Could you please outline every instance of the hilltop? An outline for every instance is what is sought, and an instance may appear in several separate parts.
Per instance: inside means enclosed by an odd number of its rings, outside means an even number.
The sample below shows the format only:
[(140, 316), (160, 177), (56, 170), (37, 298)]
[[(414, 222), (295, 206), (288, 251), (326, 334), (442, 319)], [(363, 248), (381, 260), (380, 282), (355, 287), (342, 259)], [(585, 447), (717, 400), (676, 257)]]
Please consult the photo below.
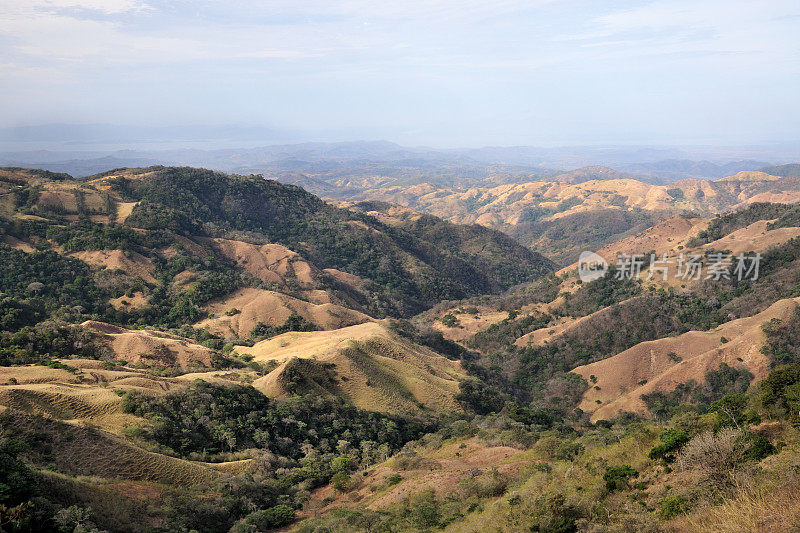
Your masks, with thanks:
[(800, 179), (793, 177), (784, 177), (758, 172), (743, 172), (713, 181), (685, 179), (666, 185), (654, 185), (602, 167), (590, 167), (547, 180), (460, 188), (421, 183), (409, 187), (372, 185), (337, 193), (338, 197), (353, 200), (362, 199), (394, 203), (459, 224), (477, 224), (505, 232), (527, 246), (545, 253), (561, 267), (575, 261), (581, 250), (598, 248), (639, 232), (671, 216), (688, 213), (706, 217), (739, 209), (756, 202), (792, 203), (800, 200)]

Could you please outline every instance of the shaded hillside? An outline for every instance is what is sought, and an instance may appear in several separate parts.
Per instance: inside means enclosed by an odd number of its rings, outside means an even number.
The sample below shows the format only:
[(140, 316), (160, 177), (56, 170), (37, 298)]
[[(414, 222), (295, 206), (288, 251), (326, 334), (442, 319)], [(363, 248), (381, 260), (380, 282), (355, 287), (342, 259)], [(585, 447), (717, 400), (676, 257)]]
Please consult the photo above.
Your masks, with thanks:
[(602, 166), (588, 166), (568, 171), (556, 173), (547, 177), (555, 181), (561, 181), (569, 183), (580, 183), (592, 180), (605, 180), (616, 179), (635, 178), (635, 176), (610, 168)]
[[(477, 224), (453, 224), (436, 217), (422, 214), (391, 203), (363, 201), (340, 203), (347, 208), (370, 215), (392, 227), (400, 228), (434, 245), (437, 250), (462, 258), (484, 271), (491, 272), (505, 288), (529, 281), (528, 276), (521, 276), (518, 268), (509, 268), (510, 264), (524, 265), (538, 262), (544, 260), (539, 253), (532, 253), (512, 238), (504, 234)], [(553, 265), (545, 259), (548, 265)]]
[[(144, 176), (119, 176), (111, 179), (114, 188), (140, 202), (125, 221), (127, 225), (146, 229), (169, 228), (180, 233), (222, 236), (236, 231), (262, 235), (271, 241), (283, 244), (303, 255), (321, 268), (334, 268), (375, 281), (390, 313), (401, 314), (418, 311), (440, 299), (462, 298), (469, 295), (497, 291), (514, 283), (532, 280), (548, 271), (548, 262), (495, 232), (470, 230), (470, 243), (453, 238), (444, 249), (419, 227), (397, 228), (385, 225), (371, 217), (336, 208), (299, 188), (256, 177), (229, 176), (204, 170), (184, 168), (153, 168), (140, 171)], [(482, 257), (479, 264), (468, 249), (475, 248), (475, 239), (486, 245), (500, 244)], [(437, 222), (440, 229), (445, 227), (458, 237), (466, 231), (445, 223)]]
[(777, 176), (786, 177), (800, 177), (800, 164), (795, 163), (793, 164), (789, 164), (773, 166), (769, 166), (758, 169), (762, 172), (773, 175)]
[(549, 220), (538, 221), (534, 215), (530, 215), (531, 220), (526, 218), (507, 230), (510, 235), (534, 249), (547, 251), (547, 256), (557, 264), (562, 265), (576, 258), (583, 250), (594, 250), (623, 238), (640, 232), (650, 227), (666, 216), (659, 212), (649, 212), (637, 209), (627, 210), (602, 208), (580, 212)]

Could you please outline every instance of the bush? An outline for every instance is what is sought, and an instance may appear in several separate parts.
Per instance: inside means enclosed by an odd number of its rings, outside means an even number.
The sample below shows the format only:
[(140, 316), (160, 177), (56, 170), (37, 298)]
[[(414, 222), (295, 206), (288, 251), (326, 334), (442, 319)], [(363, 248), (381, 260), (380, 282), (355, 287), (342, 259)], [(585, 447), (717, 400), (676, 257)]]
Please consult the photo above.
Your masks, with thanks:
[(14, 440), (1, 440), (0, 445), (0, 504), (7, 505), (15, 505), (27, 501), (35, 492), (35, 477), (30, 468), (17, 458), (18, 454), (23, 451), (23, 444)]
[(719, 429), (723, 427), (735, 427), (739, 428), (749, 422), (758, 423), (758, 419), (756, 414), (745, 410), (749, 402), (748, 397), (741, 393), (729, 394), (711, 404), (708, 410), (717, 414), (717, 421), (715, 425), (715, 429)]
[(774, 453), (775, 453), (775, 448), (768, 439), (761, 435), (753, 434), (748, 434), (746, 437), (746, 449), (744, 457), (749, 460), (758, 461)]
[(394, 474), (387, 476), (385, 480), (387, 486), (391, 486), (395, 485), (399, 483), (403, 480), (402, 476), (398, 474)]
[(308, 321), (302, 316), (296, 313), (292, 313), (281, 326), (275, 326), (258, 322), (250, 333), (250, 337), (255, 340), (261, 340), (270, 338), (286, 332), (295, 331), (315, 331), (318, 329), (316, 325)]
[(638, 472), (628, 465), (623, 465), (621, 466), (616, 466), (608, 467), (603, 476), (607, 490), (611, 491), (625, 489), (628, 485), (629, 478), (638, 476)]
[(459, 393), (454, 397), (458, 402), (468, 409), (480, 415), (486, 415), (491, 413), (498, 412), (504, 407), (508, 397), (501, 391), (477, 379), (470, 379), (459, 382)]
[(538, 497), (534, 503), (534, 511), (533, 522), (530, 527), (531, 531), (546, 533), (571, 533), (577, 531), (577, 519), (581, 517), (581, 514), (577, 508), (566, 503), (566, 499), (562, 493), (550, 495), (545, 495)]
[(289, 524), (295, 520), (295, 511), (289, 505), (280, 504), (264, 510), (257, 511), (250, 514), (232, 528), (231, 533), (240, 533), (261, 532), (281, 527)]
[(773, 319), (761, 326), (767, 337), (767, 344), (763, 347), (762, 351), (772, 359), (773, 365), (779, 365), (795, 363), (800, 363), (800, 309), (796, 309), (787, 320)]
[(668, 463), (674, 461), (674, 454), (685, 444), (690, 440), (689, 434), (674, 429), (670, 429), (661, 434), (660, 438), (662, 443), (655, 446), (650, 450), (649, 455), (650, 459), (663, 459)]
[(451, 313), (449, 313), (440, 318), (441, 323), (448, 327), (459, 327), (460, 323), (459, 319)]
[(775, 369), (760, 383), (760, 403), (774, 416), (788, 416), (795, 420), (800, 409), (800, 362)]
[(659, 507), (658, 512), (659, 517), (663, 520), (670, 520), (689, 511), (691, 507), (690, 506), (686, 499), (681, 496), (668, 496), (658, 500)]
[(341, 492), (345, 492), (349, 489), (351, 485), (351, 481), (350, 477), (347, 473), (343, 472), (338, 472), (331, 477), (331, 484), (336, 491)]
[(748, 461), (759, 460), (774, 452), (774, 448), (766, 438), (735, 428), (724, 428), (716, 433), (708, 431), (695, 437), (684, 446), (676, 459), (681, 470), (693, 470), (699, 472), (711, 481), (719, 486), (729, 486), (733, 481), (732, 476), (738, 465)]
[(433, 489), (426, 489), (410, 497), (407, 501), (407, 506), (406, 510), (412, 523), (419, 529), (424, 529), (436, 527), (439, 523), (441, 514)]

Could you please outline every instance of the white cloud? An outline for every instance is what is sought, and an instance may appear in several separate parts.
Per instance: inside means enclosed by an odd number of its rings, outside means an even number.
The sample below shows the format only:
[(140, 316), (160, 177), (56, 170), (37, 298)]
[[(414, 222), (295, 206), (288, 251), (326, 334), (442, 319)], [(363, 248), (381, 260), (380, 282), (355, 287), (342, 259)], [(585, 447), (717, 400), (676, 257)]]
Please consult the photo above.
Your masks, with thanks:
[(766, 2), (755, 2), (748, 0), (673, 0), (666, 2), (651, 2), (631, 8), (617, 10), (600, 15), (585, 23), (583, 31), (560, 36), (560, 42), (577, 44), (586, 51), (584, 56), (602, 60), (619, 60), (626, 58), (644, 62), (655, 69), (662, 66), (658, 58), (668, 61), (678, 61), (683, 68), (702, 64), (711, 70), (720, 68), (737, 69), (752, 75), (772, 71), (780, 65), (800, 64), (800, 37), (795, 18), (800, 14), (800, 4), (792, 0), (781, 0)]
[(31, 2), (27, 4), (34, 9), (41, 10), (46, 10), (55, 8), (60, 9), (77, 9), (95, 11), (106, 14), (117, 14), (135, 11), (141, 11), (149, 9), (146, 3), (137, 0), (39, 0)]

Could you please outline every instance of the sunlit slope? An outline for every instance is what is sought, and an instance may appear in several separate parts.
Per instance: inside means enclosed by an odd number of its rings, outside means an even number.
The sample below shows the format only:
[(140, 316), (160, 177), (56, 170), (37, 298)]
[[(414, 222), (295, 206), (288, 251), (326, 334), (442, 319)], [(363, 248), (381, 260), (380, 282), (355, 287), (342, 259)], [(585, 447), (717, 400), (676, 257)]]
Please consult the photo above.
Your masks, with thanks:
[(756, 381), (764, 378), (769, 370), (769, 359), (760, 351), (766, 338), (761, 325), (775, 318), (782, 320), (788, 318), (800, 304), (800, 299), (788, 299), (776, 302), (766, 310), (754, 316), (730, 321), (710, 331), (691, 331), (678, 336), (640, 343), (617, 355), (588, 365), (578, 367), (574, 371), (588, 380), (594, 375), (597, 381), (585, 393), (579, 407), (592, 415), (593, 420), (610, 419), (624, 410), (647, 414), (647, 409), (640, 396), (656, 391), (669, 392), (677, 386), (690, 380), (703, 384), (706, 372), (717, 369), (722, 362), (734, 367), (744, 366), (752, 373)]
[(414, 412), (427, 408), (437, 411), (450, 411), (460, 409), (454, 399), (458, 391), (458, 381), (466, 376), (459, 363), (445, 358), (394, 334), (382, 324), (370, 322), (332, 331), (286, 333), (249, 347), (238, 346), (234, 349), (239, 353), (250, 353), (259, 362), (276, 362), (279, 366), (266, 376), (255, 381), (254, 386), (269, 396), (280, 398), (299, 392), (309, 392), (338, 395), (345, 398), (361, 408), (392, 413)]
[(208, 305), (207, 309), (212, 316), (200, 322), (196, 326), (225, 337), (247, 337), (259, 323), (276, 326), (283, 325), (292, 314), (299, 315), (319, 329), (330, 330), (357, 324), (372, 320), (367, 315), (330, 302), (316, 304), (277, 292), (253, 288), (245, 288)]

